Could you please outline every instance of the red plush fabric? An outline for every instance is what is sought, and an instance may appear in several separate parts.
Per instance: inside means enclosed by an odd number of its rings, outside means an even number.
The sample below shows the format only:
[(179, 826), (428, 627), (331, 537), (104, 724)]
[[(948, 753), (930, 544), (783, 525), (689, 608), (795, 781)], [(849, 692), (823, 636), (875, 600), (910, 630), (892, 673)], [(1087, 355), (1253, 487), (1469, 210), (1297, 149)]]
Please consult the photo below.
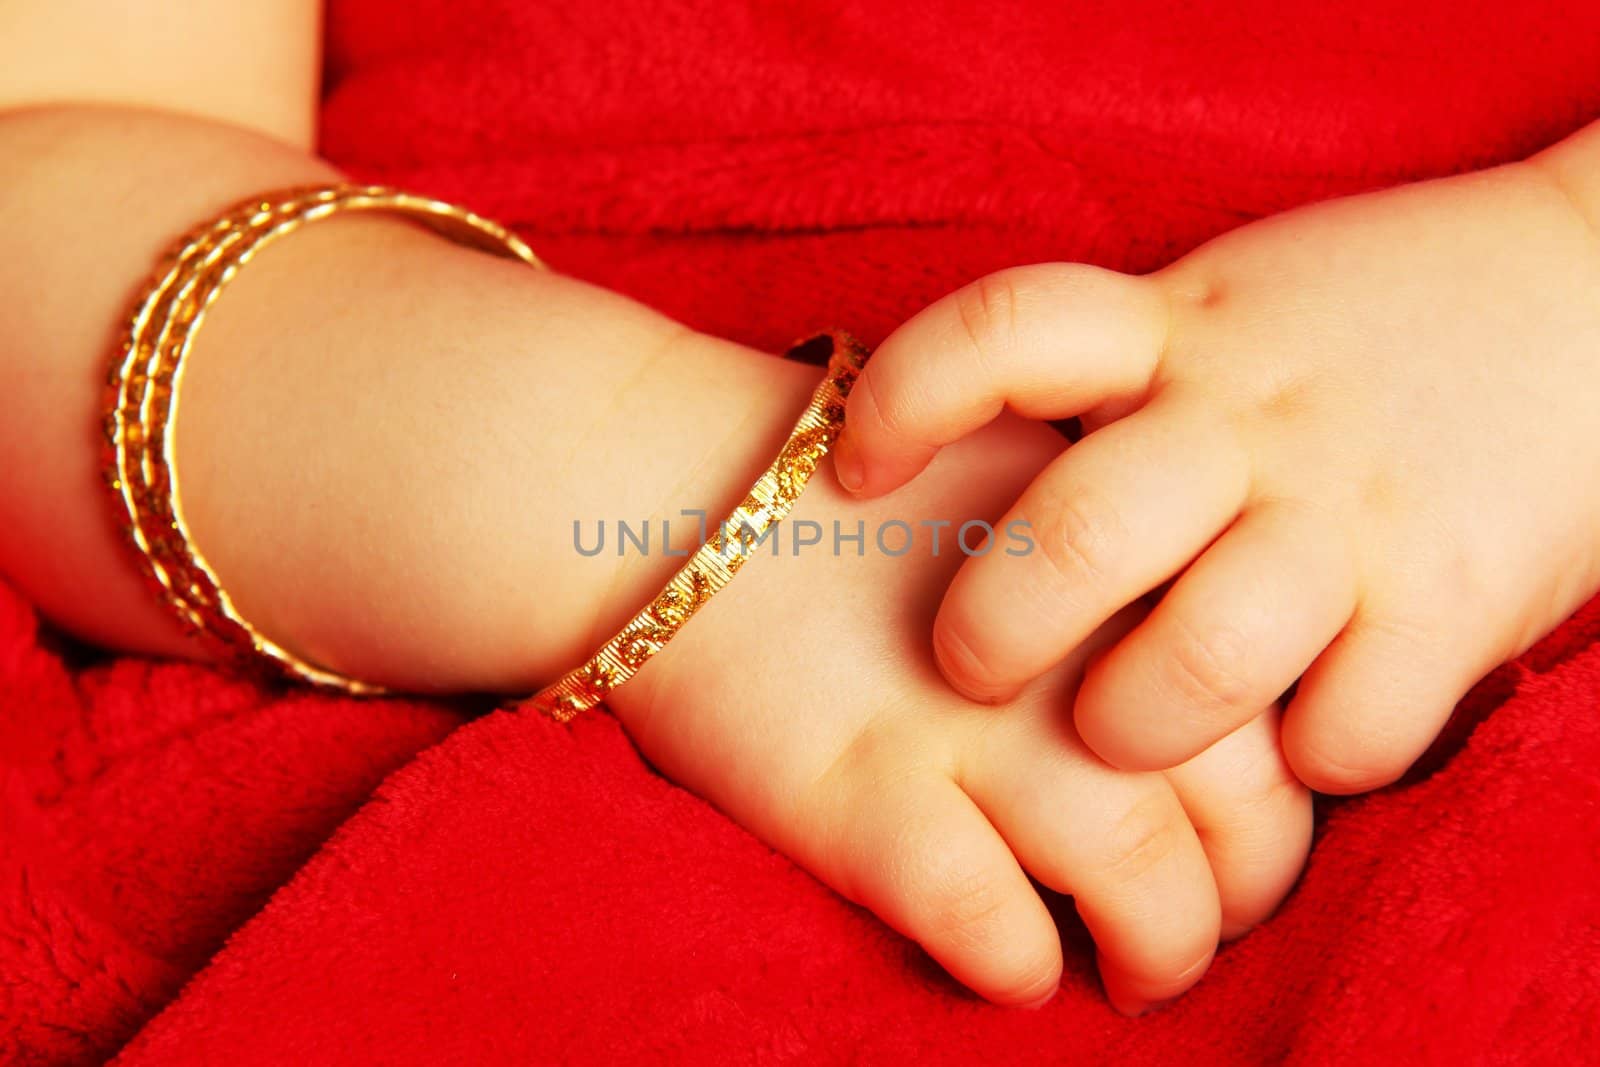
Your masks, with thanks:
[[(1569, 1062), (1600, 1045), (1600, 604), (1479, 687), (1420, 770), (1398, 787), (1326, 808), (1306, 878), (1277, 918), (1222, 954), (1198, 990), (1153, 1018), (1120, 1020), (1099, 999), (1086, 940), (1062, 908), (1069, 972), (1059, 998), (1039, 1013), (993, 1009), (962, 993), (915, 949), (642, 763), (614, 722), (599, 716), (572, 725), (409, 700), (360, 702), (260, 687), (193, 666), (90, 658), (40, 628), (29, 605), (0, 584), (0, 1062), (150, 1064), (680, 1062)], [(515, 223), (555, 266), (633, 294), (698, 326), (773, 349), (818, 326), (844, 324), (873, 341), (925, 301), (986, 270), (1048, 257), (1148, 269), (1243, 221), (1318, 198), (1515, 159), (1600, 116), (1600, 8), (1555, 0), (1172, 4), (1156, 0), (959, 4), (868, 2), (522, 4), (504, 0), (340, 0), (331, 6), (324, 152), (357, 174), (435, 192)]]

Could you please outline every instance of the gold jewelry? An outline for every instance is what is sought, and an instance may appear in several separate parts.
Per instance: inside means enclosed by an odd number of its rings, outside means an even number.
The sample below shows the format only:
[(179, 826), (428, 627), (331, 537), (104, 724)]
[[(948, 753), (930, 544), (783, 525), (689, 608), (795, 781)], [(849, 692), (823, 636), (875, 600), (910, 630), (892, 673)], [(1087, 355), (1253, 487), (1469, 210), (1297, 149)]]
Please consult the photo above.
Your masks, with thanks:
[(521, 704), (563, 722), (601, 702), (609, 692), (629, 679), (680, 631), (687, 621), (738, 572), (748, 558), (751, 546), (788, 514), (843, 427), (845, 401), (869, 354), (846, 334), (835, 332), (795, 346), (809, 348), (817, 341), (830, 340), (833, 347), (826, 374), (773, 464), (765, 471), (741, 503), (669, 581), (660, 593), (589, 660)]
[(174, 434), (185, 361), (208, 308), (244, 264), (269, 243), (306, 225), (345, 212), (374, 211), (400, 214), (422, 223), (452, 240), (538, 267), (544, 266), (521, 240), (501, 226), (455, 205), (382, 187), (339, 183), (286, 190), (250, 199), (183, 237), (166, 253), (136, 304), (108, 377), (106, 477), (128, 540), (138, 552), (142, 570), (187, 629), (220, 644), (233, 658), (270, 663), (280, 671), (301, 680), (361, 695), (383, 690), (304, 661), (261, 634), (237, 612), (213, 570), (191, 538), (184, 518), (174, 457)]

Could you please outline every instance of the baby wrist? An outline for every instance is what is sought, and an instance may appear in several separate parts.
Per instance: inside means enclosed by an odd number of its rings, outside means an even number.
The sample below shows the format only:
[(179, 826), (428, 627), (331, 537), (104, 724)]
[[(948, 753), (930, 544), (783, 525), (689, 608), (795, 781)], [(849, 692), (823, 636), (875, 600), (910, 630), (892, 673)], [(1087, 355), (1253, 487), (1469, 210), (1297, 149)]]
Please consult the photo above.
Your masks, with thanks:
[(728, 517), (720, 521), (661, 590), (585, 662), (518, 705), (564, 722), (600, 703), (664, 648), (703, 606), (731, 580), (789, 512), (831, 448), (843, 426), (845, 401), (867, 357), (866, 351), (845, 334), (823, 334), (792, 349), (826, 348), (827, 365), (822, 379), (778, 455)]

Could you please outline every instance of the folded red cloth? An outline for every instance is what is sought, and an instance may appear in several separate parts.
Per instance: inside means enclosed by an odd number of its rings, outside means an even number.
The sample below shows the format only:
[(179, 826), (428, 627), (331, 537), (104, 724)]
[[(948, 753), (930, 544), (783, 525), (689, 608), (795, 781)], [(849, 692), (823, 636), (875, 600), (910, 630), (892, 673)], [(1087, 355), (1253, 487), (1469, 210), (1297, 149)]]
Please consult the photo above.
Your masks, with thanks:
[[(362, 702), (260, 688), (196, 666), (85, 658), (37, 626), (30, 606), (0, 584), (0, 1063), (95, 1062), (123, 1047), (127, 1064), (679, 1062), (1277, 1062), (1569, 1062), (1600, 1037), (1600, 603), (1478, 687), (1432, 754), (1405, 784), (1326, 808), (1306, 878), (1275, 920), (1221, 954), (1203, 985), (1167, 1010), (1137, 1022), (1115, 1017), (1098, 996), (1086, 937), (1063, 909), (1069, 971), (1058, 999), (1038, 1013), (992, 1009), (960, 991), (918, 951), (642, 763), (611, 719), (551, 722), (411, 701)], [(432, 191), (516, 223), (555, 266), (636, 295), (696, 325), (776, 350), (817, 325), (846, 324), (873, 341), (925, 301), (986, 270), (1026, 260), (1078, 258), (1125, 269), (1151, 268), (1237, 223), (1312, 199), (1514, 159), (1600, 115), (1600, 10), (1548, 0), (1209, 4), (1099, 0), (1081, 5), (687, 1), (559, 5), (342, 0), (332, 6), (324, 152), (359, 175)]]

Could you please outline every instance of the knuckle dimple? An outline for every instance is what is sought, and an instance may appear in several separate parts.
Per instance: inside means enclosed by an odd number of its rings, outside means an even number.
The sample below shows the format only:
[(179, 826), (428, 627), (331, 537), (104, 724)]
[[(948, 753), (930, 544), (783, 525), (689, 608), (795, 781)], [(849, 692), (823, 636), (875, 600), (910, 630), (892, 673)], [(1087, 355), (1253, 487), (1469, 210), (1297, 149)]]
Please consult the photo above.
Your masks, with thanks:
[(1009, 345), (1016, 334), (1019, 297), (1015, 282), (1005, 271), (983, 276), (962, 290), (956, 299), (955, 310), (961, 330), (977, 358), (985, 361), (995, 352)]
[(907, 427), (912, 423), (912, 412), (903, 391), (885, 383), (881, 374), (873, 376), (870, 365), (857, 381), (851, 396), (854, 433), (869, 432), (874, 429), (890, 439), (899, 439), (907, 436)]
[(1248, 643), (1238, 631), (1223, 625), (1191, 626), (1181, 624), (1168, 652), (1169, 672), (1179, 696), (1190, 704), (1208, 708), (1233, 708), (1260, 703), (1253, 691), (1247, 670), (1250, 654)]
[(1261, 415), (1268, 423), (1281, 424), (1293, 419), (1309, 407), (1314, 389), (1310, 383), (1302, 379), (1291, 379), (1271, 382), (1263, 388), (1255, 406)]
[(1108, 858), (1104, 868), (1116, 881), (1126, 884), (1145, 880), (1169, 863), (1181, 848), (1183, 839), (1179, 819), (1173, 805), (1159, 802), (1159, 798), (1147, 798), (1133, 805), (1118, 822), (1107, 843)]

